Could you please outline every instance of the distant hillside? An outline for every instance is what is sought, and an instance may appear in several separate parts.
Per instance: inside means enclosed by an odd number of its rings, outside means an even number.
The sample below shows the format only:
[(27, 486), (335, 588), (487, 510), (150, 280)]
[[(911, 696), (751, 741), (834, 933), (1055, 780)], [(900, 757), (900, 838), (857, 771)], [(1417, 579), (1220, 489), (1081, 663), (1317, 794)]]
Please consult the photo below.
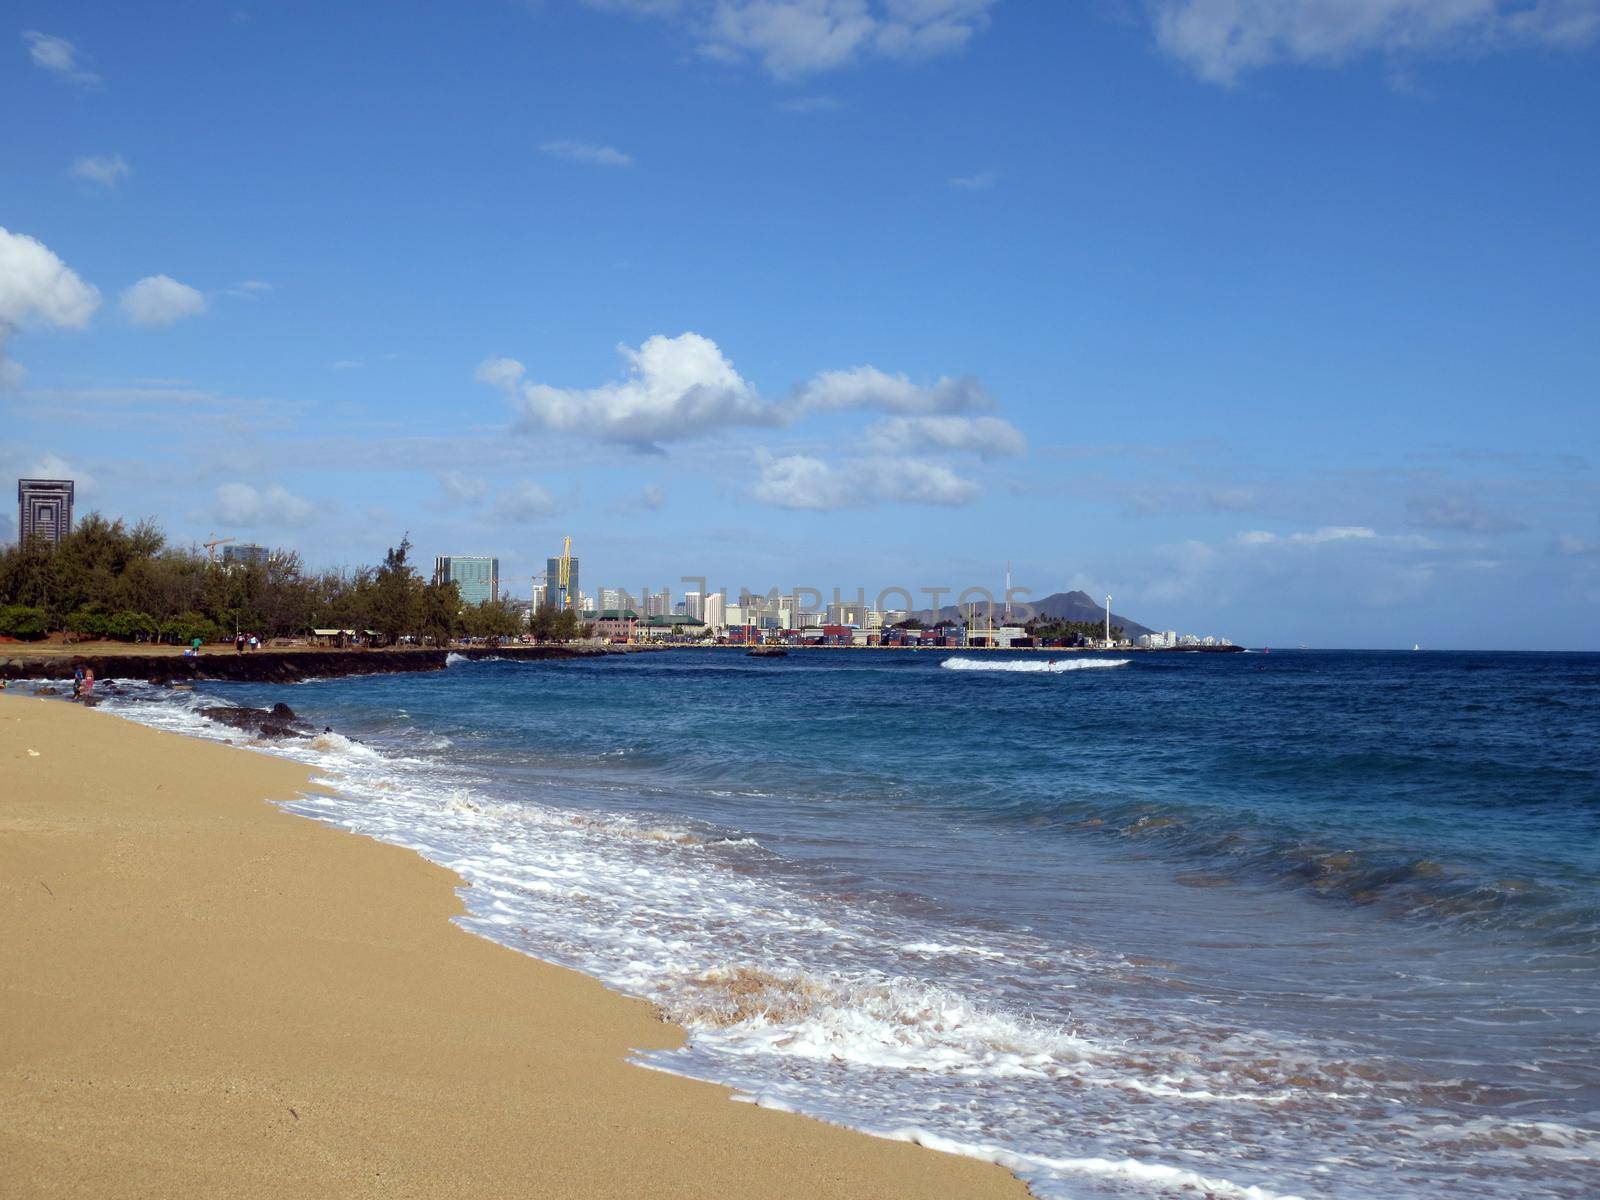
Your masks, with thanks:
[[(1101, 623), (1104, 618), (1104, 607), (1080, 589), (1079, 591), (1056, 593), (1044, 598), (1028, 602), (1036, 615), (1065, 620)], [(949, 619), (961, 619), (963, 614), (957, 606), (949, 605), (936, 610), (922, 610), (911, 614), (928, 625)], [(1112, 626), (1121, 626), (1126, 637), (1134, 639), (1143, 634), (1153, 632), (1150, 628), (1112, 611)], [(997, 611), (995, 615), (998, 621), (1001, 614)]]

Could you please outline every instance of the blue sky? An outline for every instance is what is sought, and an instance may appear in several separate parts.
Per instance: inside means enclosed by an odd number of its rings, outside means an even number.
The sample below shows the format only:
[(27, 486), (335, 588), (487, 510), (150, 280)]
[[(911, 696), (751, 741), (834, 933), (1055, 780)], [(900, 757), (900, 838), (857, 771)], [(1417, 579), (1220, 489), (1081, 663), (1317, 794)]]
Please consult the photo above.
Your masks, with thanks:
[[(182, 543), (216, 532), (298, 549), (313, 566), (372, 562), (407, 529), (419, 555), (496, 553), (514, 593), (570, 533), (586, 585), (834, 588), (1000, 586), (1005, 562), (1035, 595), (1081, 586), (1143, 623), (1264, 644), (1600, 647), (1600, 0), (1108, 0), (1080, 5), (998, 0), (488, 0), (456, 6), (10, 4), (0, 39), (0, 355), (0, 472), (75, 476), (82, 510), (155, 517)], [(0, 508), (0, 540), (15, 537), (15, 513)]]

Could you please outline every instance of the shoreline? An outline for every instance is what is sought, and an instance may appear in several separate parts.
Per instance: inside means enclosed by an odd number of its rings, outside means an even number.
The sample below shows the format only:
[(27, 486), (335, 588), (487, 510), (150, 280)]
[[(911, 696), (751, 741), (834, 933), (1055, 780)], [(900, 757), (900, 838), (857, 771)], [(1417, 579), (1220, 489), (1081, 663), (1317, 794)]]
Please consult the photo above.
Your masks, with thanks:
[[(134, 647), (110, 649), (104, 642), (20, 649), (27, 644), (0, 645), (0, 681), (67, 680), (79, 664), (93, 669), (98, 679), (133, 679), (162, 684), (196, 680), (275, 683), (293, 683), (309, 679), (444, 670), (451, 655), (470, 660), (494, 658), (522, 661), (550, 661), (692, 649), (736, 651), (747, 654), (756, 645), (679, 643), (513, 645), (497, 647), (414, 648), (343, 650), (307, 648), (268, 648), (240, 655), (221, 646), (196, 656), (184, 655), (176, 646), (157, 653)], [(1094, 649), (1086, 647), (1042, 647), (830, 646), (781, 644), (773, 646), (787, 651), (905, 651), (943, 653), (1028, 653), (1054, 656), (1105, 653), (1169, 654), (1186, 653), (1221, 654), (1245, 652), (1241, 646)]]
[(288, 683), (317, 678), (445, 670), (451, 655), (469, 659), (502, 658), (532, 661), (573, 659), (648, 651), (650, 647), (609, 647), (582, 645), (520, 645), (495, 647), (357, 649), (271, 648), (240, 654), (221, 646), (191, 657), (175, 647), (154, 653), (136, 648), (112, 651), (99, 642), (9, 654), (0, 646), (0, 680), (70, 679), (77, 664), (91, 667), (99, 679), (124, 678), (164, 684), (189, 680)]
[(455, 928), (461, 878), (411, 852), (284, 811), (275, 804), (312, 789), (308, 767), (38, 698), (0, 695), (0, 889), (9, 937), (0, 943), (0, 1152), (17, 1195), (459, 1195), (480, 1190), (546, 1196), (1027, 1196), (1024, 1186), (1000, 1167), (737, 1102), (726, 1088), (628, 1064), (630, 1052), (681, 1045), (685, 1033), (590, 978)]

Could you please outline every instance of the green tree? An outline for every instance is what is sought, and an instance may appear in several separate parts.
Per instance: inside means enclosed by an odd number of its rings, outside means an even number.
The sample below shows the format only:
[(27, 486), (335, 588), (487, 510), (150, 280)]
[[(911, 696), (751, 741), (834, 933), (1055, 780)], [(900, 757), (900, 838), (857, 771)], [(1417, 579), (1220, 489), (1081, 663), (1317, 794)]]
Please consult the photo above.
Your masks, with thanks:
[(371, 614), (372, 626), (392, 644), (415, 626), (423, 583), (407, 561), (412, 546), (406, 533), (398, 546), (388, 549), (383, 565), (378, 568), (372, 580)]

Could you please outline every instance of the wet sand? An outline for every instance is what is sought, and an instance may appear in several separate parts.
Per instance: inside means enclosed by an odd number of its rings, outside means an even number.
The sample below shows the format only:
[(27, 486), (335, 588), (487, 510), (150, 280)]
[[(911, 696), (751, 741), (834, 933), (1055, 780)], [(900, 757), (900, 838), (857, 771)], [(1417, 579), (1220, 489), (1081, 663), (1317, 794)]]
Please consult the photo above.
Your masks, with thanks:
[(730, 1101), (727, 1090), (627, 1065), (629, 1050), (679, 1045), (683, 1035), (643, 1003), (619, 997), (583, 976), (530, 959), (455, 928), (457, 876), (410, 853), (281, 812), (264, 798), (288, 799), (308, 786), (303, 766), (152, 730), (65, 703), (0, 694), (0, 1162), (0, 1193), (7, 1197), (81, 1196), (1012, 1197), (1027, 1192), (1001, 1168)]

